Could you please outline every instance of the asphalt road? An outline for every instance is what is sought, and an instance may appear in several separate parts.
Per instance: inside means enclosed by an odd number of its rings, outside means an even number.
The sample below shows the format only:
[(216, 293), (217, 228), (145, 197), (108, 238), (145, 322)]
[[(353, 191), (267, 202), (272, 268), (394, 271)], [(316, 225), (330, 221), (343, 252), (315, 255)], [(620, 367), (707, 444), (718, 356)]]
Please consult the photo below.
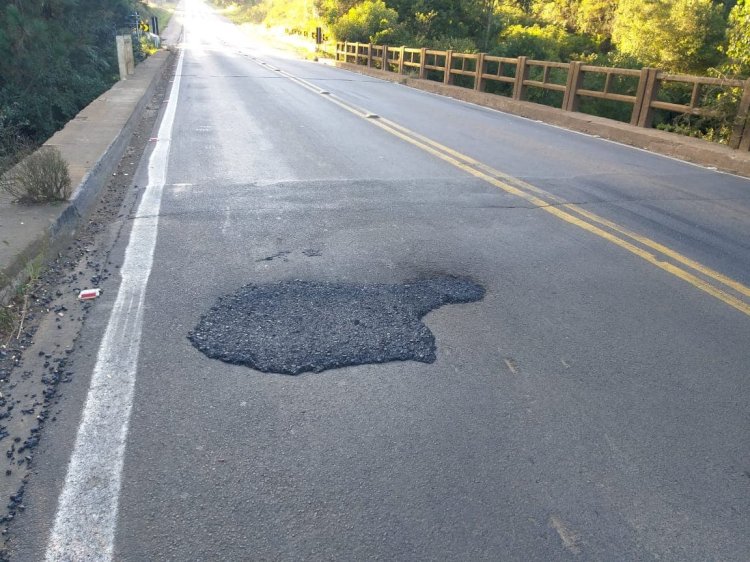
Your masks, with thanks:
[[(187, 4), (186, 40), (179, 81), (164, 115), (172, 130), (153, 133), (170, 147), (157, 218), (137, 211), (129, 244), (137, 249), (150, 228), (155, 239), (152, 263), (139, 262), (146, 299), (122, 344), (101, 338), (118, 309), (116, 284), (101, 298), (81, 337), (87, 346), (76, 352), (77, 382), (65, 396), (57, 422), (46, 427), (25, 497), (26, 509), (15, 524), (14, 560), (110, 559), (123, 560), (747, 560), (750, 555), (750, 307), (750, 181), (560, 129), (309, 62), (295, 60), (256, 44), (194, 0)], [(314, 286), (400, 286), (413, 281), (457, 276), (470, 279), (485, 288), (483, 299), (438, 307), (423, 318), (437, 345), (435, 362), (406, 361), (350, 366), (293, 376), (262, 372), (208, 358), (187, 337), (219, 299), (246, 287), (293, 282)], [(115, 453), (100, 469), (116, 477), (106, 486), (91, 478), (84, 487), (101, 495), (67, 496), (78, 508), (98, 496), (102, 512), (58, 511), (61, 490), (76, 489), (67, 470), (85, 403), (88, 381), (107, 351), (116, 359), (104, 378), (119, 379), (129, 357), (134, 360), (132, 410), (124, 409), (122, 471)], [(313, 328), (326, 332), (327, 300), (316, 293), (303, 312), (278, 321), (310, 331), (310, 302), (320, 306)], [(96, 550), (65, 542), (79, 528), (104, 541)], [(134, 183), (143, 188), (157, 173), (158, 155), (142, 165)], [(118, 427), (103, 426), (84, 434), (102, 442)], [(116, 514), (114, 535), (101, 528), (104, 512)], [(110, 409), (113, 426), (126, 399), (115, 398)], [(126, 260), (124, 242), (113, 254)]]

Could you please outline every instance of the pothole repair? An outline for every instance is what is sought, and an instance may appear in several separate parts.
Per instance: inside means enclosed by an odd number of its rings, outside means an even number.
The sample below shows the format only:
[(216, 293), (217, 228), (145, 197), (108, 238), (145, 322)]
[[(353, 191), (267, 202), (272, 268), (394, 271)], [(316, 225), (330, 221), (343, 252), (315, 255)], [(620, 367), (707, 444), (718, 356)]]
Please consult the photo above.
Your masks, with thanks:
[(359, 284), (315, 282), (296, 280), (263, 285), (248, 284), (235, 293), (221, 297), (187, 337), (194, 346), (209, 357), (237, 365), (244, 365), (262, 372), (295, 375), (307, 372), (317, 372), (340, 367), (410, 360), (431, 364), (437, 358), (434, 335), (421, 320), (427, 313), (444, 305), (476, 302), (484, 298), (485, 288), (468, 278), (442, 276), (401, 284)]

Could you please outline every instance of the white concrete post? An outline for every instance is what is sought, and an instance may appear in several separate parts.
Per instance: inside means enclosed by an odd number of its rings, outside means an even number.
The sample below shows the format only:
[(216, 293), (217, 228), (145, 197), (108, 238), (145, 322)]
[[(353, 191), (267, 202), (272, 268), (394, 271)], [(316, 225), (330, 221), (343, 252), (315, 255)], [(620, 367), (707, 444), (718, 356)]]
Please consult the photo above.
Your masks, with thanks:
[(135, 70), (135, 66), (132, 42), (132, 39), (130, 35), (118, 35), (116, 39), (119, 71), (121, 80), (126, 80), (128, 75), (133, 75)]

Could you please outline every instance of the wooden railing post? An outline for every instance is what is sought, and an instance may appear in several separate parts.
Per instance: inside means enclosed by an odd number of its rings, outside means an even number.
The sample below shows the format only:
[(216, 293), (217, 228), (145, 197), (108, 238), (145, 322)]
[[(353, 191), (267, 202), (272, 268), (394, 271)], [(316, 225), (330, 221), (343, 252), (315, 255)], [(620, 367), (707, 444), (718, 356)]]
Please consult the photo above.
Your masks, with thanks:
[(383, 45), (382, 60), (382, 70), (386, 71), (390, 71), (390, 69), (388, 59), (388, 51), (389, 49), (387, 45)]
[(638, 125), (640, 115), (643, 105), (643, 101), (649, 74), (649, 68), (645, 67), (641, 69), (639, 81), (636, 92), (636, 97), (631, 116), (630, 124), (634, 126)]
[(523, 83), (528, 77), (527, 56), (519, 56), (517, 64), (513, 92), (513, 100), (523, 100), (525, 97), (525, 91), (526, 89)]
[(452, 67), (452, 58), (453, 50), (446, 50), (445, 61), (444, 84), (448, 85), (452, 84), (453, 79), (451, 71)]
[(372, 55), (373, 47), (372, 43), (368, 43), (367, 62), (367, 67), (370, 68), (372, 67)]
[(649, 68), (648, 72), (640, 109), (637, 126), (641, 127), (650, 128), (653, 122), (653, 109), (651, 106), (652, 102), (656, 99), (659, 89), (658, 73), (661, 72), (657, 69)]
[(483, 77), (484, 73), (485, 59), (486, 53), (479, 53), (476, 63), (476, 72), (474, 88), (477, 91), (484, 91), (484, 79)]
[(420, 60), (419, 79), (425, 79), (426, 75), (426, 71), (425, 67), (426, 63), (426, 54), (427, 48), (421, 48), (420, 56)]
[(579, 61), (574, 61), (569, 64), (568, 77), (563, 102), (562, 109), (568, 111), (574, 112), (578, 110), (579, 103), (580, 99), (577, 94), (578, 91), (581, 87), (584, 74), (581, 70), (583, 63)]
[(731, 138), (729, 143), (731, 148), (739, 149), (744, 139), (750, 144), (750, 79), (746, 79), (743, 93), (735, 119)]
[(398, 73), (403, 76), (404, 70), (405, 46), (401, 46), (399, 50), (399, 56)]

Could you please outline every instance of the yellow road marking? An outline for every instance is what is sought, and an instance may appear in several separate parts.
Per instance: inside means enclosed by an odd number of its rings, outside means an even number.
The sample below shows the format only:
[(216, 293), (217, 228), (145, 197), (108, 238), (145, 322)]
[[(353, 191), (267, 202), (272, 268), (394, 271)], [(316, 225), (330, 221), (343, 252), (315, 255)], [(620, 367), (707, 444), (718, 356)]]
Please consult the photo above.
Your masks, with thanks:
[(646, 237), (633, 232), (613, 222), (585, 210), (578, 205), (572, 204), (565, 204), (567, 208), (574, 210), (581, 215), (589, 219), (605, 226), (661, 253), (725, 285), (746, 296), (750, 297), (750, 288), (673, 250), (661, 244)]
[[(521, 197), (530, 202), (542, 210), (551, 214), (564, 221), (579, 227), (608, 241), (640, 257), (655, 266), (685, 281), (747, 315), (750, 316), (750, 305), (728, 293), (710, 284), (698, 277), (676, 266), (660, 260), (651, 253), (559, 208), (536, 196), (527, 193), (513, 186), (465, 164), (433, 148), (416, 141), (397, 131), (392, 130), (393, 134), (423, 149), (441, 159), (511, 194)], [(386, 124), (376, 123), (383, 128), (387, 130)], [(746, 290), (748, 289), (736, 282), (732, 281)], [(708, 269), (701, 266), (701, 269)]]
[[(504, 173), (409, 129), (382, 117), (376, 120), (366, 118), (371, 112), (327, 94), (326, 99), (349, 112), (366, 119), (372, 124), (469, 174), (522, 199), (564, 221), (585, 230), (622, 248), (664, 271), (686, 282), (750, 317), (750, 304), (734, 296), (691, 273), (677, 266), (660, 259), (652, 253), (596, 225), (596, 223), (662, 254), (692, 269), (702, 275), (719, 282), (745, 296), (750, 296), (750, 288), (659, 243), (588, 211), (575, 204), (566, 203), (561, 199), (529, 183)], [(310, 83), (284, 71), (279, 72), (312, 92), (321, 93), (325, 91)], [(562, 208), (579, 215), (572, 214)]]
[[(750, 288), (659, 243), (586, 210), (579, 205), (567, 203), (552, 194), (524, 181), (501, 172), (428, 138), (413, 132), (410, 132), (414, 137), (467, 163), (476, 166), (490, 174), (506, 180), (518, 186), (539, 194), (549, 200), (562, 205), (588, 219), (613, 230), (661, 253), (699, 272), (703, 275), (709, 277), (746, 296), (750, 297)], [(409, 130), (395, 123), (385, 120), (383, 121), (389, 125), (405, 132)]]

